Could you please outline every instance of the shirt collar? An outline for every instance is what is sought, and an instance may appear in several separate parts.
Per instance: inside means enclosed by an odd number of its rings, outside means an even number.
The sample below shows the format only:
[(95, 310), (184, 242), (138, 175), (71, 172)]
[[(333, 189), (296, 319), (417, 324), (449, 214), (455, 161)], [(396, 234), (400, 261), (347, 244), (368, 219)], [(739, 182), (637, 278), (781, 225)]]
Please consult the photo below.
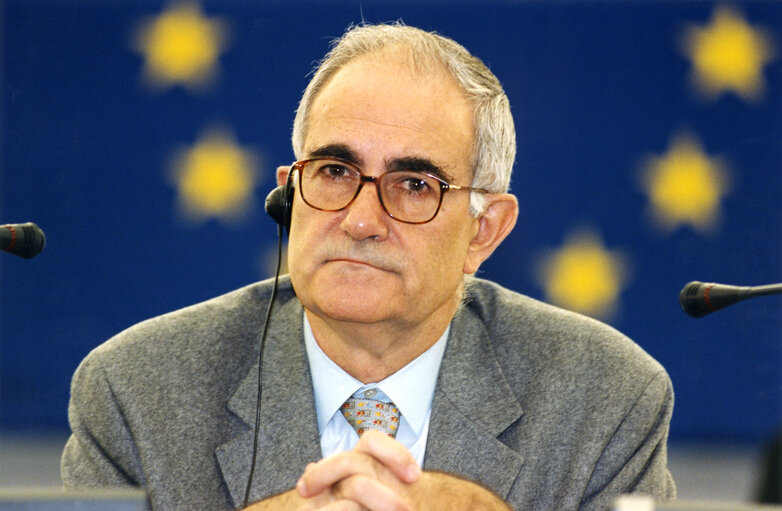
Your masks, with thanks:
[(344, 402), (357, 391), (367, 388), (376, 387), (390, 398), (416, 433), (420, 434), (425, 424), (430, 410), (440, 365), (445, 349), (450, 328), (450, 324), (437, 342), (425, 352), (395, 373), (375, 384), (364, 384), (347, 373), (327, 356), (318, 345), (315, 339), (305, 313), (303, 321), (305, 343), (313, 384), (319, 432), (323, 430)]

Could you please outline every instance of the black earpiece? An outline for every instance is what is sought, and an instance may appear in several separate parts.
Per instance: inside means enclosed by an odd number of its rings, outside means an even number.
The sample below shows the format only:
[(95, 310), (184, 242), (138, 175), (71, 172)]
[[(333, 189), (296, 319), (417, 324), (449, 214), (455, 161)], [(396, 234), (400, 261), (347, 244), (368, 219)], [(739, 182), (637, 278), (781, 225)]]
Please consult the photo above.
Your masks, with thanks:
[(265, 203), (265, 211), (279, 224), (289, 231), (290, 225), (294, 191), (293, 180), (293, 168), (288, 173), (285, 186), (279, 186), (272, 190), (267, 196)]

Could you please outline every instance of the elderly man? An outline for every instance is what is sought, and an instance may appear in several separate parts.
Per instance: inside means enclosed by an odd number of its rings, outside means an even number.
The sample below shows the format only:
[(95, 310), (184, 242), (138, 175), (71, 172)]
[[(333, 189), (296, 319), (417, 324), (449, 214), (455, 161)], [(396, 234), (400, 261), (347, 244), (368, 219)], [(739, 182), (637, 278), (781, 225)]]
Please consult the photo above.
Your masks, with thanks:
[[(516, 509), (606, 509), (619, 493), (642, 492), (664, 498), (674, 497), (674, 484), (666, 466), (666, 442), (673, 401), (671, 384), (665, 370), (630, 340), (601, 323), (543, 304), (472, 276), (514, 227), (518, 202), (508, 191), (516, 139), (507, 98), (494, 74), (454, 41), (406, 26), (359, 26), (348, 31), (323, 61), (303, 96), (294, 125), (293, 145), (298, 162), (278, 170), (279, 189), (272, 195), (272, 215), (289, 228), (289, 279), (282, 280), (271, 317), (261, 368), (257, 356), (272, 284), (266, 281), (132, 327), (90, 353), (74, 376), (69, 413), (73, 431), (62, 458), (63, 478), (67, 487), (137, 485), (147, 488), (154, 509), (233, 509), (242, 506), (252, 464), (252, 509), (458, 509), (503, 509), (503, 501)], [(257, 459), (252, 459), (259, 376), (262, 389)]]

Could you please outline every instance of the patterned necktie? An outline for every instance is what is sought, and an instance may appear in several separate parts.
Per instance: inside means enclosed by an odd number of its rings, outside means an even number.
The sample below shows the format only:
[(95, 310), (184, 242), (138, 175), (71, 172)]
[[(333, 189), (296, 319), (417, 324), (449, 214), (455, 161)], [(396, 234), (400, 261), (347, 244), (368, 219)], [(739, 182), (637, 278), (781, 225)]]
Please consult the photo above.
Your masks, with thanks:
[(342, 406), (340, 410), (350, 424), (360, 436), (366, 431), (372, 429), (381, 431), (395, 438), (398, 429), (400, 413), (396, 406), (392, 403), (387, 403), (373, 399), (350, 397)]

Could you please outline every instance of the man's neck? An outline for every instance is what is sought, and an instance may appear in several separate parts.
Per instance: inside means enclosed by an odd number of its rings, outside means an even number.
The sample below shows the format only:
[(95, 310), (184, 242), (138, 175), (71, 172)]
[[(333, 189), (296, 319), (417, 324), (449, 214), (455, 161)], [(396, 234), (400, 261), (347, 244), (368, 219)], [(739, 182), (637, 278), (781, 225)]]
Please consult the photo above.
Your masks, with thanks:
[(411, 326), (395, 324), (389, 322), (369, 323), (361, 323), (337, 321), (322, 317), (309, 310), (304, 309), (315, 339), (320, 347), (327, 356), (349, 374), (363, 383), (378, 382), (395, 373), (429, 349), (443, 334), (456, 311), (460, 301), (456, 300), (421, 323)]

